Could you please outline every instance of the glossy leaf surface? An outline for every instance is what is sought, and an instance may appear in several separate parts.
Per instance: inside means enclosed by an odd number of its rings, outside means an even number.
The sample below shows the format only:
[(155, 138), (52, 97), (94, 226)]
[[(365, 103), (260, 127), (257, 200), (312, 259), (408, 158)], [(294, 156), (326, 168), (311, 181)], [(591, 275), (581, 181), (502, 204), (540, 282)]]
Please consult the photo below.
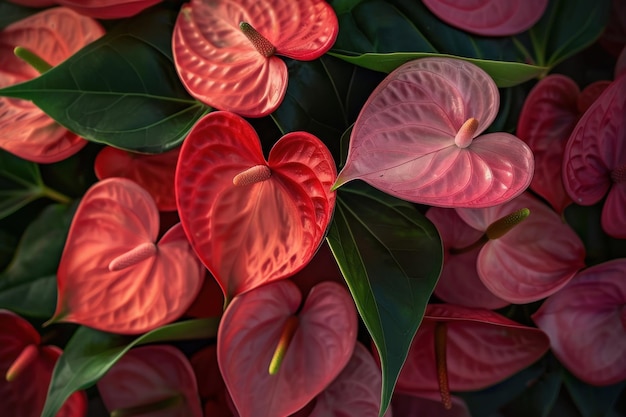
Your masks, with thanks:
[(186, 321), (164, 326), (135, 339), (98, 331), (85, 327), (80, 327), (69, 341), (54, 371), (50, 389), (44, 410), (41, 417), (54, 417), (62, 404), (73, 392), (91, 387), (125, 354), (133, 347), (139, 345), (164, 341), (189, 340), (215, 337), (219, 321), (215, 318)]
[(621, 258), (590, 267), (579, 273), (568, 286), (546, 300), (537, 312), (533, 315), (533, 319), (538, 326), (549, 335), (552, 349), (557, 358), (575, 375), (582, 380), (593, 385), (608, 385), (622, 381), (626, 376), (626, 329), (624, 325), (624, 307), (626, 303), (626, 282), (623, 278), (626, 271), (626, 259)]
[(43, 196), (44, 192), (44, 186), (38, 165), (18, 157), (0, 149), (0, 218), (6, 217), (31, 202)]
[[(330, 186), (336, 177), (335, 164), (326, 147), (314, 136), (305, 132), (293, 132), (280, 139), (272, 149), (267, 163), (264, 158), (256, 132), (244, 119), (230, 112), (216, 112), (206, 116), (195, 126), (182, 147), (176, 178), (176, 192), (180, 218), (191, 243), (201, 259), (218, 281), (228, 301), (234, 296), (266, 283), (288, 277), (306, 265), (315, 253), (325, 235), (335, 203), (335, 193), (330, 191)], [(261, 166), (271, 174), (267, 179), (246, 185), (233, 185), (234, 177), (255, 166)]]
[(179, 144), (197, 119), (208, 111), (206, 107), (191, 98), (177, 79), (171, 51), (171, 33), (175, 14), (165, 9), (158, 9), (151, 13), (144, 14), (119, 25), (111, 32), (43, 75), (28, 82), (0, 90), (0, 95), (31, 100), (60, 124), (88, 140), (103, 143), (130, 150), (158, 153), (174, 147)]
[(95, 174), (100, 180), (112, 177), (120, 177), (127, 178), (135, 182), (150, 193), (160, 211), (176, 211), (176, 203), (174, 189), (174, 179), (180, 148), (176, 148), (166, 152), (154, 155), (134, 153), (111, 147), (105, 147), (99, 152), (94, 165)]
[(439, 390), (435, 353), (435, 341), (434, 332), (436, 323), (445, 323), (447, 336), (446, 348), (448, 381), (451, 391), (478, 390), (494, 384), (527, 367), (541, 357), (549, 348), (548, 336), (539, 329), (521, 325), (489, 310), (469, 308), (444, 304), (430, 304), (427, 309), (423, 322), (413, 342), (412, 347), (397, 384), (397, 392), (416, 393), (427, 390), (434, 391)]
[(602, 212), (602, 228), (610, 235), (619, 238), (626, 238), (626, 165), (626, 123), (623, 116), (626, 109), (626, 77), (620, 77), (611, 84), (585, 113), (572, 132), (565, 149), (563, 163), (563, 179), (566, 191), (575, 202), (581, 205), (589, 205), (597, 203), (602, 197), (608, 193)]
[[(241, 417), (258, 417), (288, 415), (302, 408), (333, 381), (350, 360), (355, 346), (357, 329), (357, 317), (353, 302), (348, 292), (338, 284), (330, 282), (320, 283), (311, 290), (301, 309), (301, 295), (296, 285), (288, 281), (280, 281), (257, 288), (233, 299), (223, 316), (218, 335), (218, 361), (224, 380), (238, 412)], [(288, 319), (296, 315), (298, 322), (279, 369), (274, 376), (267, 371)]]
[(156, 244), (159, 222), (158, 212), (152, 197), (134, 182), (120, 178), (110, 178), (93, 185), (82, 199), (73, 219), (58, 270), (58, 298), (56, 311), (52, 321), (70, 322), (82, 324), (98, 329), (123, 334), (143, 333), (170, 322), (181, 316), (192, 302), (199, 291), (204, 277), (204, 269), (189, 244), (180, 224), (173, 226)]
[[(532, 153), (526, 144), (508, 133), (494, 133), (479, 135), (494, 121), (499, 105), (499, 93), (491, 78), (479, 68), (465, 61), (442, 58), (423, 58), (403, 65), (388, 76), (376, 89), (363, 107), (352, 131), (348, 158), (334, 188), (354, 179), (360, 179), (389, 194), (413, 202), (444, 207), (486, 207), (508, 201), (521, 193), (530, 184), (534, 166)], [(468, 130), (464, 124), (472, 119), (478, 123)], [(459, 141), (459, 135), (467, 136), (464, 144)]]
[[(287, 69), (284, 62), (274, 54), (282, 55), (299, 60), (313, 60), (324, 54), (333, 44), (338, 33), (337, 19), (331, 7), (323, 0), (303, 0), (296, 2), (282, 2), (278, 0), (244, 1), (222, 0), (209, 3), (199, 0), (193, 0), (181, 8), (174, 32), (173, 47), (177, 70), (188, 91), (201, 101), (221, 110), (231, 111), (246, 117), (259, 117), (267, 115), (276, 109), (283, 99), (287, 85)], [(263, 52), (248, 37), (240, 27), (241, 22), (249, 24), (269, 45), (272, 50)]]
[[(111, 412), (115, 410), (128, 410), (160, 405), (162, 409), (146, 410), (141, 414), (147, 414), (153, 417), (203, 417), (198, 395), (196, 379), (192, 368), (189, 362), (182, 352), (172, 346), (166, 345), (154, 345), (135, 348), (126, 353), (98, 382), (98, 390), (107, 409)], [(169, 406), (165, 404), (168, 400), (172, 402)]]
[(12, 261), (4, 272), (0, 273), (0, 308), (7, 308), (25, 316), (41, 318), (48, 318), (53, 315), (56, 304), (56, 274), (74, 210), (62, 205), (51, 205), (44, 209), (41, 213), (28, 227), (21, 238)]
[(437, 16), (450, 25), (471, 33), (486, 36), (502, 36), (513, 35), (527, 30), (537, 22), (545, 10), (549, 0), (514, 1), (501, 2), (497, 0), (452, 1), (448, 0), (424, 0), (424, 4)]
[[(41, 12), (9, 25), (0, 34), (0, 54), (2, 61), (0, 68), (0, 88), (18, 84), (39, 76), (39, 72), (14, 54), (14, 49), (18, 47), (25, 48), (45, 61), (47, 66), (57, 66), (87, 44), (101, 37), (105, 32), (96, 21), (64, 8), (53, 8)], [(0, 102), (0, 147), (27, 160), (44, 163), (55, 162), (66, 158), (80, 150), (86, 143), (83, 139), (68, 131), (45, 114), (32, 102), (1, 97)]]
[(381, 408), (383, 412), (388, 407), (395, 383), (440, 272), (443, 256), (440, 238), (434, 226), (411, 205), (380, 192), (364, 184), (350, 184), (340, 190), (335, 215), (327, 239), (351, 292), (361, 316), (380, 353), (382, 372)]
[(585, 264), (585, 248), (582, 241), (570, 227), (550, 208), (529, 194), (525, 193), (508, 203), (488, 208), (478, 209), (456, 209), (459, 216), (470, 226), (478, 230), (487, 231), (488, 227), (500, 219), (524, 208), (531, 210), (529, 216), (501, 237), (488, 240), (482, 247), (477, 259), (477, 270), (483, 284), (495, 295), (510, 302), (519, 304), (532, 302), (546, 297), (564, 287)]
[(133, 16), (145, 9), (162, 1), (163, 0), (57, 0), (58, 4), (68, 7), (84, 15), (99, 19), (115, 19)]

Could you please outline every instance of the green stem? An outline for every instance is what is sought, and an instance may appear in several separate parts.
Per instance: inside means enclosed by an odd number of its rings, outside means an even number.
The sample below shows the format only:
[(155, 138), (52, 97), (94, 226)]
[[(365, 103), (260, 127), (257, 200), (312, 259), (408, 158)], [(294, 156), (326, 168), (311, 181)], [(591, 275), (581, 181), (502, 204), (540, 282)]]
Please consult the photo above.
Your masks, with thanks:
[(59, 203), (67, 205), (74, 201), (69, 197), (45, 185), (42, 185), (42, 197), (46, 197), (51, 199)]
[(33, 52), (26, 48), (18, 46), (19, 47), (15, 47), (14, 52), (15, 56), (16, 56), (24, 61), (36, 70), (41, 74), (42, 74), (54, 67), (39, 56)]

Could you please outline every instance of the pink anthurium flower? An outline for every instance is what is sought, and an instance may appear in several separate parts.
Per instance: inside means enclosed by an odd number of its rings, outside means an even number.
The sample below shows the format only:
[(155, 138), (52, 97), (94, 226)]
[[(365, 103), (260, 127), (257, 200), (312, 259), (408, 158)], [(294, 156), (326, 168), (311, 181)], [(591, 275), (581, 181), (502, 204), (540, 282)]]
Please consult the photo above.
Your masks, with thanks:
[(584, 267), (585, 251), (583, 243), (573, 230), (549, 207), (528, 193), (525, 193), (510, 202), (489, 208), (479, 209), (456, 209), (458, 215), (471, 227), (484, 232), (482, 237), (466, 247), (458, 248), (457, 253), (470, 250), (477, 246), (482, 246), (478, 255), (477, 264), (478, 275), (485, 286), (495, 295), (512, 303), (528, 303), (547, 297), (565, 286), (577, 272)]
[(163, 0), (56, 0), (58, 4), (71, 8), (77, 12), (84, 15), (99, 19), (115, 19), (133, 16), (139, 13), (143, 10), (160, 2)]
[[(68, 58), (84, 46), (102, 36), (105, 32), (95, 20), (80, 15), (67, 8), (52, 8), (40, 12), (7, 26), (0, 34), (0, 88), (27, 81)], [(0, 148), (28, 160), (40, 163), (48, 163), (60, 161), (79, 151), (87, 142), (58, 124), (30, 101), (0, 97)], [(15, 55), (14, 49), (20, 47), (18, 54), (34, 65), (37, 69)]]
[(332, 282), (324, 282), (313, 288), (302, 306), (301, 294), (296, 285), (286, 280), (265, 285), (235, 297), (224, 313), (218, 333), (218, 362), (226, 385), (240, 416), (247, 417), (286, 416), (299, 410), (329, 385), (340, 373), (351, 358), (356, 341), (357, 317), (355, 306), (348, 291), (340, 285)]
[(286, 91), (288, 74), (286, 65), (277, 55), (305, 61), (318, 58), (331, 48), (338, 34), (338, 21), (332, 7), (324, 0), (301, 0), (295, 1), (273, 0), (221, 0), (209, 2), (198, 0), (183, 5), (175, 26), (173, 38), (173, 52), (177, 70), (182, 81), (192, 96), (215, 108), (234, 112), (247, 117), (261, 117), (271, 113), (281, 104)]
[(154, 201), (146, 191), (130, 180), (119, 178), (110, 178), (95, 184), (84, 196), (73, 219), (57, 273), (58, 285), (57, 309), (51, 321), (77, 323), (101, 330), (122, 334), (142, 333), (168, 323), (180, 317), (190, 305), (201, 288), (205, 270), (193, 251), (180, 225), (173, 226), (156, 244), (159, 221), (158, 212)]
[(574, 374), (583, 381), (593, 385), (607, 385), (626, 380), (626, 278), (626, 259), (621, 258), (593, 266), (580, 272), (565, 288), (548, 298), (533, 316), (535, 323), (549, 335), (552, 350), (558, 359)]
[[(42, 346), (40, 335), (29, 322), (17, 315), (7, 310), (0, 310), (0, 397), (2, 401), (2, 413), (8, 416), (31, 417), (39, 417), (43, 409), (55, 364), (61, 354), (61, 350), (54, 346)], [(84, 391), (79, 391), (70, 396), (58, 413), (56, 417), (82, 417), (86, 415), (87, 407), (87, 399)]]
[(420, 396), (425, 392), (440, 391), (443, 404), (449, 409), (452, 405), (450, 391), (466, 391), (483, 389), (503, 380), (528, 366), (540, 358), (549, 348), (549, 338), (541, 329), (524, 326), (490, 310), (470, 308), (445, 304), (429, 304), (427, 308), (423, 321), (414, 339), (406, 361), (399, 377), (396, 387), (396, 392)]
[(494, 133), (479, 135), (494, 121), (499, 105), (499, 93), (493, 80), (481, 69), (466, 61), (449, 58), (425, 58), (406, 63), (390, 74), (372, 93), (360, 113), (352, 131), (347, 162), (333, 188), (353, 179), (360, 179), (387, 193), (408, 201), (442, 207), (486, 207), (506, 202), (523, 192), (529, 185), (533, 174), (534, 162), (531, 150), (524, 142), (507, 133)]
[(485, 36), (506, 36), (520, 33), (530, 28), (541, 18), (548, 4), (548, 0), (511, 0), (507, 1), (493, 0), (422, 0), (428, 9), (443, 21), (459, 29), (472, 33)]
[(477, 259), (482, 246), (477, 245), (466, 250), (459, 250), (468, 247), (483, 237), (484, 232), (474, 228), (465, 223), (454, 209), (432, 207), (426, 212), (426, 217), (433, 222), (441, 237), (444, 247), (444, 262), (442, 271), (434, 291), (435, 295), (447, 303), (479, 308), (496, 309), (506, 306), (509, 302), (496, 296), (482, 283), (477, 270)]
[(160, 154), (139, 154), (111, 147), (105, 147), (97, 155), (94, 165), (95, 174), (100, 180), (112, 177), (120, 177), (127, 178), (137, 183), (150, 193), (154, 199), (160, 211), (176, 211), (176, 203), (174, 189), (174, 179), (180, 148), (176, 148)]
[(194, 127), (183, 144), (176, 175), (176, 193), (181, 222), (193, 247), (220, 284), (228, 302), (234, 296), (263, 284), (290, 276), (305, 266), (314, 255), (326, 232), (335, 205), (335, 193), (329, 189), (336, 177), (336, 168), (331, 154), (319, 139), (307, 132), (293, 132), (286, 135), (275, 144), (266, 163), (256, 131), (243, 119), (231, 112), (213, 112), (201, 119)]
[(197, 388), (197, 384), (194, 372), (187, 358), (177, 349), (168, 345), (154, 345), (131, 349), (98, 381), (97, 386), (104, 404), (112, 416), (126, 417), (137, 416), (166, 417), (203, 417)]
[(587, 110), (572, 132), (565, 149), (563, 163), (563, 180), (566, 191), (575, 202), (581, 205), (591, 205), (597, 203), (606, 195), (600, 224), (606, 233), (617, 238), (626, 238), (626, 165), (626, 120), (624, 116), (626, 109), (626, 77), (622, 76), (614, 81)]

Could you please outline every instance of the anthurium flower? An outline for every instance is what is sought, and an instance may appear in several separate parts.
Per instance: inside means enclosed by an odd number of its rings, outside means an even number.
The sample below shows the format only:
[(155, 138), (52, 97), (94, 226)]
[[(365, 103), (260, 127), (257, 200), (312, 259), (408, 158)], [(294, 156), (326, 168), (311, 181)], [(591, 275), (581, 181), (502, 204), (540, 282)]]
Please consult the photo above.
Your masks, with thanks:
[(606, 233), (617, 238), (626, 238), (626, 165), (626, 122), (623, 116), (626, 110), (626, 77), (622, 76), (615, 80), (588, 109), (579, 121), (570, 136), (565, 149), (563, 163), (563, 179), (565, 188), (570, 197), (579, 205), (591, 205), (597, 203), (606, 195), (602, 211), (601, 224)]
[(329, 189), (336, 177), (336, 168), (331, 154), (319, 139), (307, 132), (293, 132), (286, 135), (275, 144), (266, 163), (256, 131), (243, 119), (231, 112), (213, 112), (202, 118), (194, 127), (183, 144), (176, 175), (176, 194), (181, 222), (194, 249), (220, 284), (228, 302), (234, 296), (263, 284), (288, 277), (304, 267), (312, 258), (326, 233), (335, 202), (335, 193)]
[(55, 5), (56, 1), (54, 0), (8, 0), (9, 2), (29, 7), (37, 8), (42, 7), (46, 7), (50, 6)]
[(469, 2), (465, 0), (422, 0), (428, 9), (443, 21), (455, 27), (471, 33), (487, 36), (506, 36), (520, 33), (530, 28), (541, 18), (548, 4), (548, 0), (511, 0), (507, 1), (493, 0), (474, 0)]
[(71, 8), (77, 12), (84, 15), (99, 19), (115, 19), (133, 16), (139, 13), (143, 10), (160, 2), (163, 0), (57, 0), (58, 4)]
[(426, 391), (440, 390), (442, 401), (448, 408), (452, 405), (449, 391), (463, 391), (483, 389), (503, 380), (528, 366), (540, 358), (549, 348), (549, 338), (541, 329), (524, 326), (490, 310), (470, 308), (445, 304), (429, 304), (427, 308), (423, 321), (414, 339), (406, 361), (399, 377), (396, 387), (397, 393), (404, 393), (418, 396)]
[(193, 369), (198, 385), (198, 390), (203, 408), (205, 417), (233, 417), (233, 413), (231, 410), (228, 396), (224, 382), (220, 372), (217, 360), (217, 345), (211, 345), (196, 352), (190, 359), (190, 363)]
[[(43, 409), (54, 367), (61, 353), (60, 349), (54, 346), (42, 346), (40, 335), (29, 322), (17, 315), (7, 310), (0, 310), (0, 397), (2, 401), (2, 413), (8, 416), (31, 417), (39, 417)], [(68, 398), (58, 413), (56, 417), (82, 417), (86, 415), (87, 407), (87, 400), (84, 391), (78, 391)]]
[(286, 65), (277, 55), (305, 61), (318, 58), (331, 48), (338, 34), (338, 24), (336, 16), (330, 5), (324, 0), (301, 0), (295, 1), (273, 0), (221, 0), (208, 2), (201, 0), (193, 0), (182, 7), (174, 29), (173, 42), (173, 52), (177, 70), (182, 81), (192, 96), (217, 109), (231, 111), (247, 117), (261, 117), (271, 113), (281, 104), (286, 91), (288, 75)]
[(565, 288), (548, 298), (533, 316), (533, 320), (549, 336), (552, 350), (558, 359), (574, 374), (583, 381), (593, 385), (607, 385), (626, 380), (626, 279), (626, 259), (622, 258), (592, 266), (580, 272)]
[(525, 193), (510, 202), (489, 208), (477, 209), (456, 209), (458, 215), (471, 227), (484, 232), (483, 237), (468, 246), (456, 249), (457, 253), (472, 249), (477, 245), (482, 247), (478, 255), (477, 264), (478, 275), (485, 286), (495, 295), (512, 303), (529, 303), (546, 297), (564, 287), (579, 270), (584, 267), (585, 249), (581, 240), (571, 228), (563, 222), (558, 214), (528, 193)]
[(286, 416), (299, 410), (329, 385), (342, 371), (352, 356), (356, 340), (357, 326), (357, 314), (351, 296), (343, 286), (332, 282), (323, 282), (314, 287), (302, 305), (301, 294), (296, 285), (286, 279), (259, 287), (234, 298), (224, 313), (218, 332), (218, 364), (229, 392), (240, 416), (247, 417)]
[(479, 135), (494, 121), (499, 105), (499, 93), (493, 80), (481, 69), (466, 61), (449, 58), (425, 58), (406, 63), (391, 73), (372, 93), (363, 107), (352, 130), (347, 161), (339, 176), (334, 188), (354, 179), (361, 179), (384, 192), (408, 201), (442, 207), (486, 207), (506, 202), (523, 192), (529, 185), (533, 174), (534, 164), (532, 152), (526, 144), (514, 136), (504, 132)]
[(509, 302), (496, 296), (482, 283), (477, 270), (477, 259), (482, 247), (478, 245), (471, 247), (473, 243), (480, 240), (484, 232), (474, 228), (465, 223), (454, 209), (432, 207), (427, 211), (426, 216), (436, 227), (441, 237), (444, 247), (444, 264), (438, 281), (434, 291), (435, 295), (447, 303), (479, 308), (496, 309), (506, 306)]
[(97, 386), (105, 406), (112, 416), (138, 416), (142, 415), (154, 417), (203, 417), (198, 394), (196, 379), (192, 368), (188, 360), (178, 349), (168, 345), (154, 345), (131, 349), (98, 381)]
[(180, 224), (175, 225), (156, 243), (159, 226), (158, 210), (151, 196), (134, 182), (120, 178), (112, 178), (101, 181), (90, 188), (83, 198), (72, 221), (57, 273), (58, 291), (57, 309), (51, 321), (77, 323), (101, 330), (122, 334), (132, 334), (145, 332), (170, 322), (181, 316), (193, 301), (200, 289), (204, 276), (204, 269), (188, 242)]
[(120, 177), (127, 178), (135, 182), (148, 191), (155, 201), (159, 210), (164, 211), (176, 211), (176, 203), (174, 189), (174, 176), (180, 148), (176, 148), (160, 154), (139, 154), (111, 147), (104, 147), (97, 155), (94, 166), (95, 173), (99, 180), (112, 177)]
[[(68, 58), (84, 46), (102, 36), (105, 32), (95, 20), (80, 15), (67, 8), (51, 8), (43, 11), (7, 26), (0, 34), (0, 88), (27, 81)], [(0, 97), (0, 148), (28, 160), (41, 163), (47, 163), (60, 161), (79, 151), (87, 142), (59, 125), (30, 101)], [(16, 47), (21, 47), (19, 55), (25, 57), (31, 65), (13, 54)]]

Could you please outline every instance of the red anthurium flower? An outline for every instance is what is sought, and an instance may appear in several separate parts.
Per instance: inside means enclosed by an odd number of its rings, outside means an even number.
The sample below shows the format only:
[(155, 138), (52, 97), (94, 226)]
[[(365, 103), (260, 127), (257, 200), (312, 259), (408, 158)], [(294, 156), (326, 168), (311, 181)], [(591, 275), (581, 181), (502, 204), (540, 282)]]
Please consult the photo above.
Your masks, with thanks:
[(260, 287), (235, 297), (224, 313), (218, 333), (218, 362), (227, 387), (240, 416), (245, 417), (286, 416), (299, 410), (330, 384), (342, 371), (352, 355), (356, 341), (357, 325), (357, 315), (351, 296), (344, 287), (333, 282), (326, 282), (319, 284), (311, 290), (305, 302), (301, 306), (301, 294), (296, 285), (286, 279)]
[[(67, 8), (55, 8), (45, 10), (8, 26), (0, 33), (0, 88), (23, 82), (36, 77), (41, 73), (65, 60), (84, 46), (103, 35), (104, 31), (96, 21), (78, 14)], [(59, 125), (30, 101), (0, 97), (0, 148), (28, 160), (41, 163), (56, 162), (66, 158), (79, 151), (87, 142)], [(14, 54), (15, 47), (21, 47), (19, 55), (24, 56), (38, 68), (37, 70)]]
[(466, 61), (447, 58), (425, 58), (406, 63), (394, 71), (375, 89), (362, 109), (352, 131), (347, 162), (338, 179), (335, 188), (352, 179), (361, 179), (382, 191), (408, 201), (443, 207), (486, 207), (506, 202), (518, 195), (529, 185), (533, 174), (534, 164), (532, 152), (524, 142), (507, 133), (492, 133), (479, 136), (494, 120), (499, 107), (499, 93), (493, 80), (481, 69)]
[(490, 310), (469, 308), (444, 304), (429, 304), (427, 308), (423, 321), (414, 339), (406, 361), (399, 377), (396, 387), (397, 392), (420, 396), (426, 391), (440, 391), (443, 402), (447, 408), (452, 407), (449, 391), (463, 391), (483, 389), (507, 378), (536, 361), (549, 349), (549, 340), (546, 334), (541, 330), (519, 324)]
[(55, 5), (56, 1), (54, 0), (8, 0), (9, 2), (29, 7), (37, 8), (42, 7), (46, 7), (50, 6)]
[(585, 382), (595, 385), (607, 385), (626, 380), (626, 279), (626, 258), (613, 260), (593, 266), (581, 272), (563, 289), (547, 299), (537, 312), (533, 315), (533, 319), (538, 326), (549, 335), (552, 350), (557, 357), (572, 373)]
[(256, 131), (243, 119), (231, 112), (213, 112), (201, 119), (194, 127), (183, 144), (176, 175), (176, 192), (180, 218), (191, 243), (201, 259), (218, 281), (228, 301), (234, 296), (268, 282), (288, 277), (306, 265), (314, 255), (326, 232), (335, 205), (335, 193), (329, 189), (336, 177), (336, 168), (331, 154), (319, 139), (307, 132), (293, 132), (286, 135), (275, 144), (266, 163)]
[(610, 235), (619, 238), (626, 238), (626, 165), (626, 120), (624, 116), (626, 109), (626, 77), (620, 77), (611, 84), (591, 106), (578, 122), (566, 145), (563, 163), (563, 179), (566, 191), (575, 202), (581, 205), (593, 205), (607, 195), (603, 208), (601, 222), (603, 230)]
[(463, 251), (479, 239), (485, 233), (470, 226), (464, 222), (454, 209), (431, 207), (426, 214), (427, 218), (432, 221), (439, 232), (444, 245), (444, 262), (441, 274), (434, 291), (435, 295), (445, 302), (470, 307), (493, 309), (502, 308), (510, 303), (494, 295), (481, 281), (477, 269), (477, 259), (481, 249), (480, 244)]
[(74, 322), (101, 330), (122, 334), (132, 334), (145, 332), (170, 322), (182, 315), (195, 298), (201, 287), (205, 271), (189, 244), (180, 224), (173, 227), (156, 243), (159, 221), (158, 211), (153, 200), (147, 192), (132, 181), (120, 178), (111, 178), (95, 184), (84, 196), (73, 219), (57, 273), (58, 283), (58, 295), (57, 308), (52, 321)]
[(493, 0), (422, 0), (428, 9), (442, 20), (450, 25), (471, 33), (487, 36), (505, 36), (520, 33), (532, 27), (542, 16), (548, 4), (548, 0), (511, 0), (507, 1)]
[(71, 8), (81, 14), (99, 19), (115, 19), (133, 16), (145, 9), (162, 1), (163, 0), (56, 0), (58, 4)]
[(197, 352), (191, 357), (190, 362), (195, 374), (198, 385), (198, 390), (203, 408), (205, 417), (233, 417), (233, 413), (230, 408), (230, 404), (227, 391), (220, 372), (217, 360), (217, 345), (211, 345)]
[(455, 396), (451, 396), (451, 408), (447, 410), (442, 403), (440, 392), (426, 392), (422, 393), (418, 396), (398, 393), (394, 394), (392, 401), (392, 408), (395, 415), (401, 417), (471, 417), (468, 408), (463, 400)]
[(196, 379), (192, 368), (186, 357), (177, 349), (168, 345), (152, 345), (133, 349), (128, 352), (98, 381), (97, 386), (105, 406), (112, 416), (189, 417), (203, 417), (198, 394)]
[(186, 316), (197, 318), (218, 317), (222, 315), (224, 307), (224, 297), (219, 285), (212, 275), (207, 270), (203, 284), (198, 294), (192, 304), (185, 313)]
[(175, 26), (173, 38), (173, 50), (176, 66), (181, 79), (191, 95), (211, 106), (249, 117), (260, 117), (270, 114), (281, 104), (286, 91), (288, 74), (285, 63), (276, 54), (299, 60), (312, 60), (318, 58), (331, 48), (338, 34), (338, 22), (332, 7), (324, 0), (301, 0), (295, 1), (273, 0), (221, 0), (209, 2), (198, 0), (193, 0), (182, 8)]
[[(8, 416), (31, 417), (39, 417), (43, 409), (54, 367), (61, 353), (60, 349), (54, 346), (42, 346), (40, 335), (26, 320), (7, 310), (0, 310), (0, 397), (2, 401), (2, 413)], [(70, 396), (58, 413), (56, 417), (82, 417), (86, 415), (87, 407), (87, 400), (84, 392), (80, 391)]]
[(152, 155), (135, 153), (111, 147), (105, 147), (97, 155), (94, 166), (96, 176), (101, 180), (112, 177), (121, 177), (131, 179), (149, 192), (154, 199), (160, 211), (176, 211), (176, 203), (174, 189), (174, 179), (180, 148), (176, 148), (167, 152)]
[(307, 295), (311, 288), (323, 281), (333, 281), (345, 285), (345, 281), (342, 274), (332, 253), (328, 244), (324, 241), (311, 261), (301, 270), (289, 278), (293, 282), (297, 285), (303, 295)]
[(471, 227), (484, 232), (484, 236), (468, 247), (456, 249), (460, 252), (472, 249), (477, 245), (482, 247), (477, 259), (478, 274), (484, 285), (495, 295), (512, 303), (529, 303), (546, 297), (562, 288), (584, 266), (585, 250), (583, 243), (573, 230), (549, 207), (527, 193), (525, 193), (508, 203), (484, 209), (456, 209), (458, 215)]

